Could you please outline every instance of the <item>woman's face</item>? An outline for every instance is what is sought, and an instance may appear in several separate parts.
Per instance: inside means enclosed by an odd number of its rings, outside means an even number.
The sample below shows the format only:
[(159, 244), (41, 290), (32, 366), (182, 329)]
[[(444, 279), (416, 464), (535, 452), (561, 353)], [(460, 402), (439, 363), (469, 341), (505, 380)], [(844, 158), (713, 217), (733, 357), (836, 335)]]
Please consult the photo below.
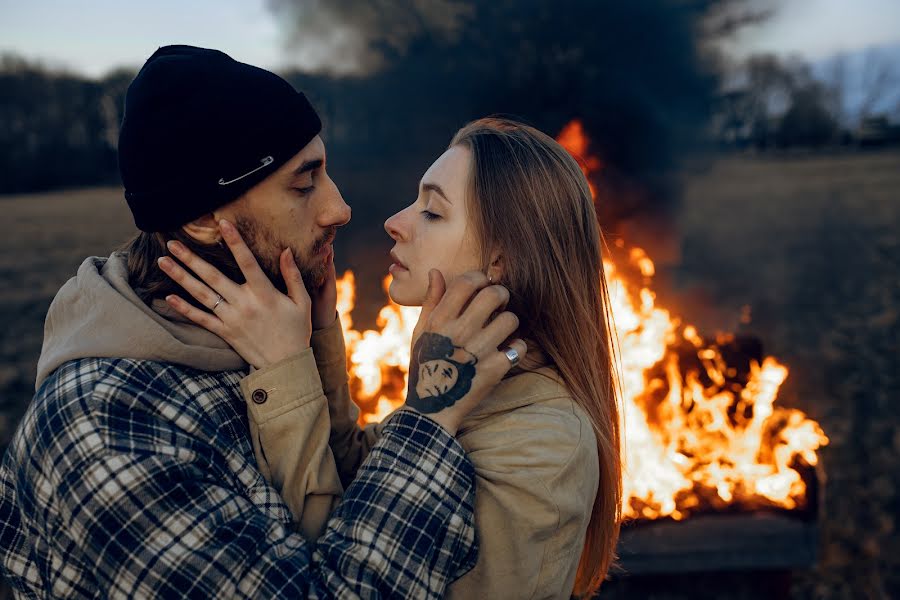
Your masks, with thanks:
[(428, 284), (428, 271), (434, 268), (440, 270), (448, 285), (460, 274), (481, 268), (480, 249), (470, 222), (466, 198), (471, 166), (471, 151), (463, 146), (453, 146), (438, 158), (425, 173), (419, 185), (418, 196), (413, 204), (392, 216), (385, 223), (384, 228), (395, 242), (391, 255), (394, 262), (390, 268), (392, 279), (389, 289), (390, 296), (397, 304), (415, 306), (423, 304)]

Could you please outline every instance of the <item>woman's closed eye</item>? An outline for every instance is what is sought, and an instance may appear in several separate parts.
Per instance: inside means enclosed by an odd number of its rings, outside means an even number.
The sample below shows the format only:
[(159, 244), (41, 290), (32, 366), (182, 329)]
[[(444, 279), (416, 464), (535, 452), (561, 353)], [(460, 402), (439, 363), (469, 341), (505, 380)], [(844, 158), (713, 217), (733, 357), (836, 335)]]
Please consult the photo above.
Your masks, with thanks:
[(441, 216), (437, 214), (427, 210), (423, 210), (421, 213), (427, 221), (434, 221), (438, 220), (442, 218)]
[(292, 189), (300, 195), (303, 196), (309, 195), (315, 188), (314, 184), (306, 187), (293, 187)]

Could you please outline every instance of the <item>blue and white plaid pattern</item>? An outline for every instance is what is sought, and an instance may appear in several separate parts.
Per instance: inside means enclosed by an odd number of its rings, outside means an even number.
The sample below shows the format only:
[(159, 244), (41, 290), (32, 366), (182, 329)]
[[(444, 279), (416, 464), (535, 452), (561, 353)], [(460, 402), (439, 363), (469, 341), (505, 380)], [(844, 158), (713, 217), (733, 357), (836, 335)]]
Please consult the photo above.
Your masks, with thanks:
[(344, 498), (315, 549), (291, 529), (290, 510), (258, 471), (247, 431), (245, 407), (239, 389), (241, 371), (208, 373), (169, 364), (123, 359), (84, 359), (64, 364), (42, 385), (18, 429), (0, 468), (0, 563), (18, 598), (280, 597), (401, 597), (430, 598), (442, 596), (448, 584), (474, 566), (476, 557), (474, 522), (474, 470), (457, 442), (429, 419), (405, 410), (394, 417)]

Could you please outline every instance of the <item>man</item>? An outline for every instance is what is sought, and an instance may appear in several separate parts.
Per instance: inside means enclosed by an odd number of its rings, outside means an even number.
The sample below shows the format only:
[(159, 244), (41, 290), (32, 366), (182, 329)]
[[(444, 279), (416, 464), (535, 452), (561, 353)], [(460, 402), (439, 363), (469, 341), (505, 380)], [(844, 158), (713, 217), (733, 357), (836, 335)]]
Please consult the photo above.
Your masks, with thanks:
[[(0, 466), (0, 562), (3, 574), (20, 596), (45, 598), (142, 597), (440, 597), (448, 583), (472, 567), (475, 561), (473, 468), (452, 435), (463, 418), (506, 371), (481, 365), (467, 394), (451, 407), (426, 417), (414, 410), (399, 411), (385, 426), (384, 436), (335, 509), (315, 549), (293, 530), (288, 508), (260, 473), (247, 427), (247, 409), (259, 420), (294, 409), (327, 420), (327, 408), (310, 345), (311, 331), (332, 322), (335, 314), (317, 314), (316, 289), (330, 266), (334, 230), (348, 221), (351, 212), (326, 173), (320, 121), (304, 96), (278, 77), (212, 50), (172, 45), (153, 54), (129, 88), (118, 151), (125, 195), (140, 233), (123, 250), (105, 258), (89, 257), (60, 291), (48, 312), (35, 396)], [(163, 300), (176, 286), (155, 264), (175, 239), (239, 281), (268, 276), (303, 310), (295, 329), (261, 342), (249, 366), (220, 338), (178, 317)], [(461, 318), (420, 324), (426, 330), (456, 340), (483, 329), (464, 306), (486, 283), (470, 276), (451, 286), (433, 311)], [(310, 483), (311, 495), (338, 496), (341, 490), (330, 454), (313, 457), (335, 475)], [(264, 270), (254, 273), (227, 251), (239, 231)], [(221, 295), (202, 301), (202, 311), (239, 310)], [(272, 389), (275, 373), (284, 381), (285, 369), (292, 374), (287, 385)]]

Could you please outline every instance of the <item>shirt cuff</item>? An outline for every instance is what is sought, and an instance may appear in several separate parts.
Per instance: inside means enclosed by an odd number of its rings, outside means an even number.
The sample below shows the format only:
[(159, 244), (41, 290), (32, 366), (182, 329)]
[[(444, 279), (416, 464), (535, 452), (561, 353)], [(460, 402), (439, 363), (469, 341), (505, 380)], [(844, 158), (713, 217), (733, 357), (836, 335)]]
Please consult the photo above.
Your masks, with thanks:
[(290, 410), (324, 396), (312, 349), (308, 348), (301, 352), (263, 369), (256, 370), (241, 380), (240, 385), (251, 418), (260, 425), (271, 419), (281, 415)]

